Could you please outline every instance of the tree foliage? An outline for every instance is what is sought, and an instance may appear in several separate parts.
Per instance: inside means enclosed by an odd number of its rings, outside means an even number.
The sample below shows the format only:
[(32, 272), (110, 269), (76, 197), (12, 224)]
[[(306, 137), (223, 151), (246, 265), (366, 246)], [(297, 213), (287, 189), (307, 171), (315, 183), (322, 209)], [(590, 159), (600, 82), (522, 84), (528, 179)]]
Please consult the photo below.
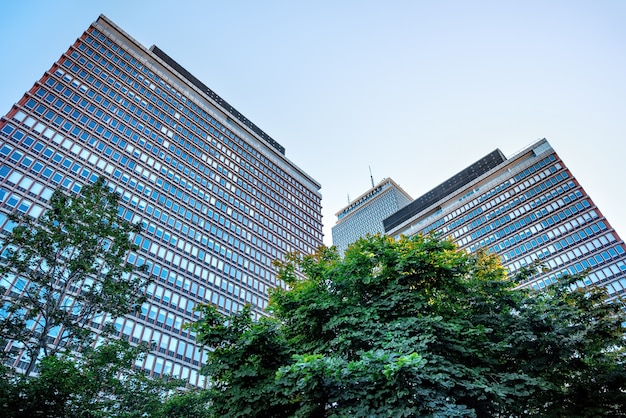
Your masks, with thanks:
[(14, 418), (49, 417), (121, 417), (128, 418), (149, 416), (154, 417), (171, 415), (163, 413), (163, 403), (169, 391), (181, 385), (181, 381), (153, 379), (133, 367), (136, 360), (147, 353), (148, 349), (145, 345), (133, 346), (124, 341), (110, 341), (94, 349), (88, 349), (79, 356), (49, 356), (42, 358), (37, 376), (26, 376), (6, 369), (0, 375), (0, 406), (2, 410), (2, 416)]
[(13, 350), (25, 350), (30, 358), (25, 374), (30, 375), (40, 357), (50, 356), (62, 351), (82, 348), (94, 342), (93, 326), (101, 326), (105, 319), (110, 320), (138, 309), (143, 301), (143, 290), (147, 283), (146, 279), (134, 273), (136, 268), (125, 260), (127, 253), (136, 248), (130, 241), (131, 234), (141, 232), (141, 226), (131, 224), (118, 217), (118, 195), (109, 190), (101, 177), (94, 184), (83, 187), (79, 196), (67, 196), (57, 189), (51, 197), (49, 209), (38, 219), (16, 214), (10, 215), (16, 225), (4, 240), (1, 266), (3, 303), (0, 312), (0, 339), (13, 342)]
[(263, 417), (371, 416), (408, 417), (559, 417), (563, 416), (610, 417), (626, 415), (626, 377), (623, 346), (625, 315), (622, 300), (608, 301), (604, 288), (578, 288), (579, 276), (568, 276), (541, 292), (516, 288), (516, 278), (509, 278), (496, 257), (484, 253), (468, 254), (450, 241), (428, 236), (394, 239), (378, 236), (365, 238), (352, 245), (341, 259), (333, 249), (321, 248), (314, 256), (290, 256), (286, 262), (279, 264), (280, 276), (290, 287), (273, 291), (270, 307), (274, 317), (253, 321), (248, 310), (224, 319), (213, 307), (203, 306), (203, 318), (191, 327), (198, 333), (198, 341), (211, 349), (204, 371), (210, 378), (210, 416)]
[(211, 378), (210, 400), (212, 416), (247, 417), (251, 416), (276, 417), (289, 416), (292, 409), (287, 400), (281, 401), (281, 393), (274, 383), (276, 371), (283, 365), (288, 363), (291, 357), (290, 349), (280, 332), (279, 325), (273, 320), (265, 318), (257, 322), (252, 320), (250, 307), (246, 306), (243, 310), (229, 317), (225, 317), (212, 305), (199, 305), (197, 309), (202, 313), (202, 318), (188, 327), (198, 332), (197, 343), (213, 348), (208, 354), (210, 360), (203, 367), (203, 372)]

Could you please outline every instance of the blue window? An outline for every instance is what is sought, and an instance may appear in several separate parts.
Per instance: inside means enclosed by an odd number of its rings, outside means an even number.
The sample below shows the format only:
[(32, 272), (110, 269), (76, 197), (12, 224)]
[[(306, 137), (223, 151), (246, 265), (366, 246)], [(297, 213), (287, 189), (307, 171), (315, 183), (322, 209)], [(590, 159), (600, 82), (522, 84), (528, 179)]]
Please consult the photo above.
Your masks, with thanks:
[(12, 196), (7, 200), (6, 205), (12, 208), (14, 208), (17, 204), (19, 201), (19, 199), (14, 196)]
[(52, 179), (52, 182), (56, 184), (60, 183), (63, 178), (63, 176), (59, 173), (55, 173)]
[(21, 165), (27, 168), (33, 163), (33, 160), (31, 158), (27, 157), (25, 157), (22, 162)]
[(9, 173), (10, 171), (10, 167), (6, 166), (2, 166), (1, 168), (0, 166), (0, 178), (4, 179)]
[(18, 210), (19, 211), (25, 214), (28, 210), (30, 208), (30, 204), (26, 203), (27, 202), (23, 202), (19, 205)]
[(2, 133), (4, 133), (8, 136), (9, 135), (15, 130), (15, 126), (11, 125), (12, 124), (8, 124), (2, 129)]
[(14, 133), (13, 138), (16, 139), (18, 141), (22, 139), (25, 135), (24, 131), (18, 130)]
[(47, 180), (52, 174), (53, 172), (53, 170), (49, 168), (45, 168), (42, 174), (42, 177)]
[(28, 136), (24, 139), (23, 143), (26, 147), (30, 147), (35, 141), (32, 137)]
[(0, 155), (5, 156), (7, 156), (13, 149), (13, 148), (7, 145), (4, 145), (0, 150)]
[(17, 151), (14, 151), (12, 155), (10, 157), (13, 161), (17, 162), (22, 158), (23, 154)]
[(4, 226), (4, 230), (8, 232), (10, 232), (14, 229), (13, 228), (18, 224), (12, 221), (8, 221)]
[(45, 147), (42, 143), (38, 142), (36, 142), (33, 148), (34, 151), (38, 153), (42, 151)]

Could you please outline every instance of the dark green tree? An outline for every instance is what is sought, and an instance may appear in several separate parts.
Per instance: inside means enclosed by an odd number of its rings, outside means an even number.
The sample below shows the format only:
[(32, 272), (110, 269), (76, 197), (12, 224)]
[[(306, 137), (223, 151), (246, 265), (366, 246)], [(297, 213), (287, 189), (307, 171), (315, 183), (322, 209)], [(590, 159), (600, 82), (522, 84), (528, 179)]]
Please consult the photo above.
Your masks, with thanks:
[(394, 239), (378, 236), (362, 239), (349, 248), (342, 259), (333, 249), (323, 248), (311, 256), (292, 256), (278, 265), (281, 277), (290, 288), (273, 291), (270, 306), (274, 319), (250, 320), (247, 310), (229, 318), (220, 317), (214, 309), (205, 307), (203, 319), (193, 325), (199, 341), (212, 349), (204, 370), (214, 385), (208, 390), (211, 400), (210, 416), (220, 416), (227, 411), (241, 417), (282, 416), (313, 417), (373, 416), (406, 417), (495, 417), (620, 416), (626, 412), (626, 377), (623, 346), (625, 315), (622, 300), (608, 301), (604, 288), (579, 288), (580, 276), (565, 277), (543, 292), (517, 288), (516, 278), (509, 278), (496, 257), (484, 253), (468, 254), (450, 241), (428, 236)]
[(170, 416), (163, 413), (163, 403), (169, 392), (183, 383), (179, 381), (148, 378), (142, 371), (134, 369), (136, 359), (146, 354), (149, 348), (144, 345), (132, 346), (126, 341), (112, 340), (94, 349), (88, 349), (79, 356), (66, 355), (44, 357), (40, 362), (38, 375), (28, 376), (7, 372), (0, 375), (0, 405), (3, 417), (19, 418), (44, 417), (149, 417)]
[(194, 389), (188, 388), (182, 392), (171, 394), (164, 402), (158, 413), (150, 416), (159, 416), (165, 418), (203, 418), (208, 416), (208, 411), (210, 399), (208, 391), (201, 389)]
[(201, 319), (187, 327), (197, 332), (197, 342), (212, 349), (208, 352), (209, 360), (202, 370), (211, 380), (207, 396), (211, 405), (210, 416), (240, 418), (253, 416), (264, 417), (287, 417), (293, 412), (293, 408), (274, 383), (277, 370), (282, 366), (290, 362), (292, 352), (282, 335), (277, 322), (265, 317), (259, 321), (252, 321), (250, 307), (246, 306), (243, 310), (227, 318), (211, 305), (199, 305), (196, 309), (202, 314)]
[(3, 296), (0, 311), (0, 340), (12, 342), (12, 350), (26, 351), (30, 359), (25, 371), (27, 377), (31, 374), (40, 358), (54, 355), (62, 351), (81, 349), (91, 344), (96, 336), (92, 327), (100, 327), (99, 334), (107, 333), (103, 324), (139, 308), (144, 299), (144, 291), (147, 281), (132, 264), (125, 262), (126, 254), (136, 248), (131, 241), (132, 234), (141, 232), (141, 226), (126, 222), (118, 216), (118, 196), (106, 186), (104, 179), (100, 178), (94, 184), (83, 187), (79, 195), (66, 195), (57, 189), (51, 197), (49, 209), (37, 219), (15, 214), (10, 217), (17, 224), (4, 240), (0, 269), (3, 285), (0, 291)]

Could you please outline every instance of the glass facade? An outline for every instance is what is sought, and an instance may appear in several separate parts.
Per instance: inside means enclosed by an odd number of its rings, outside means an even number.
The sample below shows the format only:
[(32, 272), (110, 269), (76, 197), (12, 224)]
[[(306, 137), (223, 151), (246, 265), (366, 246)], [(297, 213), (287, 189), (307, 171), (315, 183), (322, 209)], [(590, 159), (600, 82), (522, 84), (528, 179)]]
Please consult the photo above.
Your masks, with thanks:
[(501, 256), (504, 265), (512, 274), (539, 259), (549, 270), (532, 278), (522, 285), (540, 289), (554, 283), (559, 276), (568, 273), (591, 272), (580, 286), (595, 284), (606, 286), (611, 295), (622, 295), (626, 290), (626, 254), (623, 242), (548, 142), (543, 139), (521, 152), (446, 195), (430, 206), (400, 219), (392, 219), (396, 214), (385, 220), (386, 224), (395, 226), (385, 232), (395, 237), (433, 231), (444, 236), (450, 236), (463, 248), (473, 251), (482, 248)]
[[(197, 372), (203, 361), (203, 353), (194, 344), (194, 336), (180, 326), (195, 319), (193, 308), (198, 302), (213, 303), (226, 315), (250, 303), (256, 316), (262, 315), (268, 300), (268, 288), (282, 286), (271, 263), (291, 250), (311, 254), (322, 242), (320, 185), (285, 157), (283, 148), (213, 92), (200, 90), (198, 81), (175, 62), (139, 44), (102, 15), (91, 26), (0, 121), (0, 232), (12, 227), (5, 214), (16, 211), (36, 217), (43, 212), (55, 187), (77, 194), (82, 186), (104, 175), (110, 187), (122, 196), (119, 214), (126, 220), (143, 223), (145, 231), (133, 239), (140, 249), (128, 255), (130, 263), (146, 264), (154, 282), (147, 290), (149, 299), (139, 314), (117, 320), (116, 325), (120, 337), (136, 342), (153, 340), (157, 348), (139, 365), (153, 375), (171, 374), (198, 386), (204, 384)], [(5, 279), (8, 294), (23, 282), (21, 278)], [(17, 358), (15, 367), (23, 366), (24, 358)]]
[(384, 233), (383, 220), (411, 202), (411, 197), (398, 185), (391, 179), (386, 179), (356, 199), (349, 205), (337, 213), (338, 221), (332, 229), (333, 244), (341, 254), (347, 249), (348, 245), (369, 234)]

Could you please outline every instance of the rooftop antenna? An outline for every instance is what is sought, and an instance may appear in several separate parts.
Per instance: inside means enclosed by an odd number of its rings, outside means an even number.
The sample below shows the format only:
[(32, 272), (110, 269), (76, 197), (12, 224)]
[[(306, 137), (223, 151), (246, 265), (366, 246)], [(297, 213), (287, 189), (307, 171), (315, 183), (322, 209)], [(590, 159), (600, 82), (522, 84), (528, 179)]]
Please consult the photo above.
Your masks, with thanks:
[(371, 182), (372, 188), (374, 188), (375, 184), (374, 185), (374, 180), (372, 175), (371, 166), (368, 166), (369, 169)]
[(350, 203), (350, 197), (348, 193), (347, 195), (347, 201), (349, 205)]

